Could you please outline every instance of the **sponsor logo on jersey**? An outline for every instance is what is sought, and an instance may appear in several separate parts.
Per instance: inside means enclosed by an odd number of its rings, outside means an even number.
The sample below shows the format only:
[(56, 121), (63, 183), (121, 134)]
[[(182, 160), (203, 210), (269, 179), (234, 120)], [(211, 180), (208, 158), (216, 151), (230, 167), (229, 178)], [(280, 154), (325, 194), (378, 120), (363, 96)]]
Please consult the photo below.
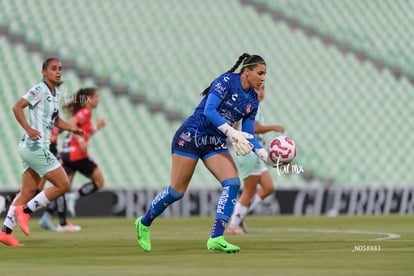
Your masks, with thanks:
[(219, 92), (221, 94), (225, 91), (225, 87), (219, 82), (220, 83), (216, 83), (215, 87), (215, 91)]

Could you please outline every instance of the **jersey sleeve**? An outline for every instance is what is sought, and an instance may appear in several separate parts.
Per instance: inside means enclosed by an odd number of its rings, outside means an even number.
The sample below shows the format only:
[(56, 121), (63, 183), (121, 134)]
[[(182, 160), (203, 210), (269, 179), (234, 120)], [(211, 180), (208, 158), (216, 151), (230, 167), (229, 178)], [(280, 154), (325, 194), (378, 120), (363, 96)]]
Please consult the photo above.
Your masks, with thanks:
[(213, 125), (217, 127), (227, 122), (222, 118), (222, 117), (217, 110), (223, 99), (226, 97), (229, 83), (228, 84), (229, 77), (224, 74), (219, 77), (213, 82), (207, 95), (207, 99), (206, 104), (204, 110), (204, 114), (210, 121)]
[(209, 94), (207, 99), (203, 114), (207, 117), (212, 124), (217, 127), (224, 124), (226, 122), (225, 121), (220, 115), (217, 111), (217, 109), (223, 99), (219, 98), (220, 97), (214, 94)]
[(254, 117), (253, 120), (249, 117), (242, 121), (242, 125), (241, 130), (244, 132), (246, 132), (253, 135), (253, 138), (247, 140), (254, 145), (252, 150), (253, 152), (258, 149), (263, 148), (262, 146), (257, 139), (254, 133)]
[(33, 106), (37, 104), (40, 100), (42, 97), (44, 93), (44, 90), (42, 86), (40, 85), (35, 85), (28, 91), (26, 93), (22, 98), (28, 101), (31, 106)]
[(228, 89), (230, 76), (227, 75), (229, 74), (224, 74), (220, 76), (212, 83), (212, 84), (209, 91), (209, 94), (213, 94), (217, 96), (222, 99), (223, 99), (226, 97)]
[(77, 120), (79, 126), (83, 125), (84, 124), (90, 120), (91, 114), (90, 110), (86, 108), (83, 108), (76, 112), (74, 116)]

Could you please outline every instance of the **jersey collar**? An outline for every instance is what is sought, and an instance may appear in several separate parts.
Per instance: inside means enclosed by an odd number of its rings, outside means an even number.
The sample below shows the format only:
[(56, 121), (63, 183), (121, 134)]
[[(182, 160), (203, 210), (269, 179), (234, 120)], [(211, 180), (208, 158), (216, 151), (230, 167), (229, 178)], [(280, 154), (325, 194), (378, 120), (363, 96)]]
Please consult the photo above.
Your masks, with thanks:
[(56, 95), (56, 87), (54, 91), (52, 91), (52, 90), (49, 86), (46, 81), (42, 80), (42, 81), (47, 87), (51, 94), (54, 96)]

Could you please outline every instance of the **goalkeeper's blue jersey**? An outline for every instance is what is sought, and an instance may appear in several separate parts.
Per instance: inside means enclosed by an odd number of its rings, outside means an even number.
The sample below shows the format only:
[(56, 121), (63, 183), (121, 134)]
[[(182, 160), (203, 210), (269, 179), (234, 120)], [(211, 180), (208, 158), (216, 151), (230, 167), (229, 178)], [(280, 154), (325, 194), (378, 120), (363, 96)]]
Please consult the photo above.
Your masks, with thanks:
[[(247, 127), (242, 130), (254, 134), (254, 122), (259, 104), (258, 96), (253, 87), (247, 91), (243, 89), (240, 78), (240, 74), (232, 73), (225, 73), (217, 78), (212, 84), (208, 94), (204, 97), (196, 108), (194, 112), (183, 124), (186, 129), (193, 134), (202, 135), (209, 135), (219, 137), (225, 141), (226, 137), (217, 127), (227, 122), (231, 127), (237, 121), (242, 120), (242, 124)], [(252, 141), (254, 145), (256, 141)], [(245, 121), (249, 123), (244, 124)]]

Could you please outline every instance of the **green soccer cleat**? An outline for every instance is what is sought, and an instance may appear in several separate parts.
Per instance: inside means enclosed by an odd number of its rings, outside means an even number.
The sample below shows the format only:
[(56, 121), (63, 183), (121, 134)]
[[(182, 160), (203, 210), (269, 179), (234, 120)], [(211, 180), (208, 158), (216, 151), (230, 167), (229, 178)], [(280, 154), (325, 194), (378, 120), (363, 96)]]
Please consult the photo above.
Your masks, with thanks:
[(209, 238), (209, 240), (207, 242), (207, 249), (211, 251), (219, 251), (227, 253), (236, 253), (240, 251), (240, 249), (239, 247), (228, 242), (224, 239), (224, 236), (219, 236), (215, 238)]
[(151, 250), (150, 231), (150, 227), (148, 226), (146, 226), (141, 223), (141, 218), (143, 217), (139, 217), (135, 222), (137, 234), (137, 241), (140, 247), (146, 252), (150, 252)]

